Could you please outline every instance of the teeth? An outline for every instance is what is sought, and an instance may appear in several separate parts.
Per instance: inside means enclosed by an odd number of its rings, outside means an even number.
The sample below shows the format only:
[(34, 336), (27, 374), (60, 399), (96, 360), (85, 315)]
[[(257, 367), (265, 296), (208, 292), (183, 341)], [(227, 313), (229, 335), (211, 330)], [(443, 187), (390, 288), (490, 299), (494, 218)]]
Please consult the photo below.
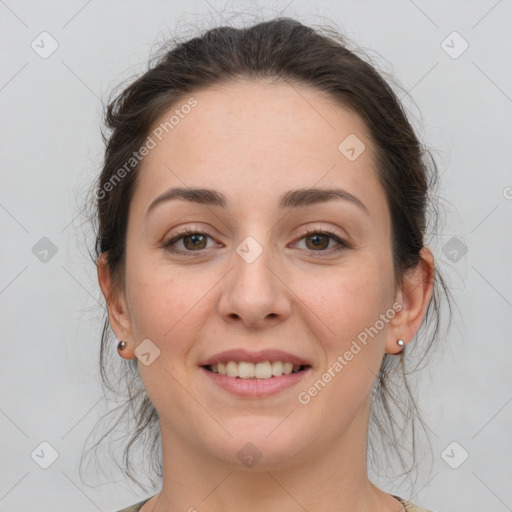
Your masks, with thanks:
[(229, 361), (225, 363), (219, 363), (214, 365), (210, 365), (209, 368), (213, 373), (218, 373), (221, 375), (226, 375), (230, 377), (267, 379), (273, 377), (278, 377), (283, 375), (287, 375), (298, 372), (302, 365), (294, 365), (290, 362), (274, 361), (272, 362), (268, 361), (260, 362), (255, 364), (251, 362), (242, 361), (238, 362), (233, 361)]
[(241, 378), (253, 378), (255, 375), (255, 366), (253, 363), (247, 362), (242, 362), (242, 361), (238, 363), (238, 376)]
[(237, 377), (239, 376), (238, 369), (238, 365), (237, 363), (233, 361), (229, 361), (226, 366), (226, 372), (227, 376), (232, 377)]
[(283, 373), (283, 363), (280, 361), (275, 361), (271, 363), (272, 375), (275, 376), (281, 376)]
[[(254, 374), (256, 378), (262, 379), (266, 379), (272, 377), (272, 366), (270, 362), (261, 362), (256, 364), (252, 366), (254, 366)], [(240, 363), (240, 367), (244, 364), (251, 364), (249, 363)]]

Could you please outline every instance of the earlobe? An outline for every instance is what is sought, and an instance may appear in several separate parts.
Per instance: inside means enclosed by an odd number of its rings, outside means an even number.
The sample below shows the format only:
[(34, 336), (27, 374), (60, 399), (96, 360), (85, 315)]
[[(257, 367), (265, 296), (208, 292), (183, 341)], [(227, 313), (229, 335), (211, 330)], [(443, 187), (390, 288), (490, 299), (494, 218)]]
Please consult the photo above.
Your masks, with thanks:
[[(110, 325), (115, 335), (118, 340), (130, 340), (132, 337), (132, 332), (130, 319), (124, 295), (116, 289), (113, 283), (108, 265), (106, 253), (102, 253), (98, 258), (97, 263), (97, 271), (99, 284), (103, 295), (107, 304)], [(128, 358), (130, 351), (128, 347), (122, 351), (122, 357)]]
[(390, 323), (386, 343), (385, 352), (391, 354), (398, 354), (405, 348), (396, 342), (403, 339), (405, 345), (411, 341), (421, 325), (433, 291), (434, 277), (434, 259), (432, 253), (428, 247), (424, 247), (420, 253), (421, 259), (415, 267), (405, 273), (401, 289), (397, 294), (399, 301), (402, 305), (402, 309), (397, 313)]
[(127, 359), (133, 359), (135, 358), (133, 346), (129, 347), (127, 342), (123, 340), (122, 340), (118, 342), (117, 347), (118, 353), (122, 358)]

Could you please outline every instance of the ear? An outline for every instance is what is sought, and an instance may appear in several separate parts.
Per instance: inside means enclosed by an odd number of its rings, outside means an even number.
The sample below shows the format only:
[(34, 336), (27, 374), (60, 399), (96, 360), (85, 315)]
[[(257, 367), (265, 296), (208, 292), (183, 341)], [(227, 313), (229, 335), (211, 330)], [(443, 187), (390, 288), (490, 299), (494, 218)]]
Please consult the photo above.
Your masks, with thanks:
[(120, 355), (128, 359), (133, 358), (133, 352), (134, 348), (133, 344), (132, 327), (129, 312), (127, 307), (125, 294), (114, 287), (107, 261), (107, 253), (101, 253), (97, 261), (97, 269), (99, 285), (107, 303), (110, 325), (117, 339), (126, 341), (128, 346)]
[(423, 247), (420, 253), (421, 259), (415, 267), (406, 272), (401, 288), (396, 291), (395, 302), (402, 305), (402, 309), (398, 311), (390, 322), (386, 341), (385, 352), (391, 354), (397, 354), (403, 349), (397, 344), (397, 340), (402, 339), (407, 344), (411, 341), (421, 325), (433, 291), (434, 275), (434, 259), (431, 250), (427, 247)]

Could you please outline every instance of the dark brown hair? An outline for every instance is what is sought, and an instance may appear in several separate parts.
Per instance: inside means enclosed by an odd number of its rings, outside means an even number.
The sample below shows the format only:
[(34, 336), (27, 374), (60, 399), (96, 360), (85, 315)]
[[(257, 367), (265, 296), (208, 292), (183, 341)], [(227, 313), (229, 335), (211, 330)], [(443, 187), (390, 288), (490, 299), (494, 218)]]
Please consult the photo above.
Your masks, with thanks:
[[(239, 79), (275, 79), (308, 86), (327, 95), (340, 105), (357, 113), (367, 125), (380, 181), (384, 189), (392, 219), (392, 243), (395, 277), (400, 283), (405, 272), (420, 263), (429, 221), (437, 226), (438, 208), (433, 201), (438, 178), (437, 168), (431, 153), (418, 140), (397, 95), (375, 67), (351, 50), (347, 39), (336, 30), (325, 26), (314, 29), (290, 18), (276, 18), (244, 28), (218, 27), (165, 49), (145, 73), (123, 90), (106, 108), (105, 123), (110, 134), (103, 136), (106, 147), (103, 170), (94, 186), (94, 221), (97, 232), (94, 262), (102, 252), (106, 254), (109, 269), (118, 290), (123, 290), (128, 210), (135, 188), (140, 163), (127, 170), (126, 164), (144, 144), (156, 119), (195, 92), (219, 83)], [(415, 440), (418, 420), (424, 428), (407, 376), (419, 367), (426, 354), (431, 352), (439, 337), (443, 295), (451, 311), (449, 291), (436, 265), (433, 294), (421, 327), (413, 343), (398, 356), (385, 355), (374, 387), (368, 444), (368, 456), (376, 466), (384, 460), (376, 455), (383, 454), (387, 470), (392, 463), (386, 448), (398, 455), (405, 476), (416, 466)], [(101, 342), (100, 366), (103, 385), (126, 401), (119, 407), (123, 413), (113, 428), (131, 411), (137, 426), (124, 452), (124, 473), (145, 490), (131, 472), (130, 449), (137, 439), (148, 438), (152, 450), (145, 450), (156, 473), (162, 476), (158, 415), (143, 387), (135, 360), (127, 361), (118, 357), (110, 338), (109, 318), (106, 314)], [(111, 377), (116, 375), (112, 357), (122, 372), (116, 388), (111, 386)], [(115, 180), (123, 166), (122, 178)]]

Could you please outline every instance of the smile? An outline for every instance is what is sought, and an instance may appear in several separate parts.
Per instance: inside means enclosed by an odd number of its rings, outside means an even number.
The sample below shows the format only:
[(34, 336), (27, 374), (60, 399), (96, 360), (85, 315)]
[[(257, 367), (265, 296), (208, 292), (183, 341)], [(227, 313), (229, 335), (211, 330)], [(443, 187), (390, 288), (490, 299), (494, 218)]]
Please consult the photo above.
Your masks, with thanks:
[(255, 363), (246, 361), (228, 361), (205, 366), (208, 371), (229, 377), (247, 379), (251, 378), (262, 379), (266, 379), (288, 375), (297, 373), (306, 369), (307, 365), (294, 364), (290, 362), (276, 361), (264, 361)]
[(298, 385), (301, 380), (312, 371), (312, 367), (307, 365), (294, 365), (290, 362), (272, 361), (265, 361), (258, 363), (228, 361), (227, 363), (220, 363), (198, 367), (216, 388), (235, 396), (251, 399), (256, 399), (271, 396)]

